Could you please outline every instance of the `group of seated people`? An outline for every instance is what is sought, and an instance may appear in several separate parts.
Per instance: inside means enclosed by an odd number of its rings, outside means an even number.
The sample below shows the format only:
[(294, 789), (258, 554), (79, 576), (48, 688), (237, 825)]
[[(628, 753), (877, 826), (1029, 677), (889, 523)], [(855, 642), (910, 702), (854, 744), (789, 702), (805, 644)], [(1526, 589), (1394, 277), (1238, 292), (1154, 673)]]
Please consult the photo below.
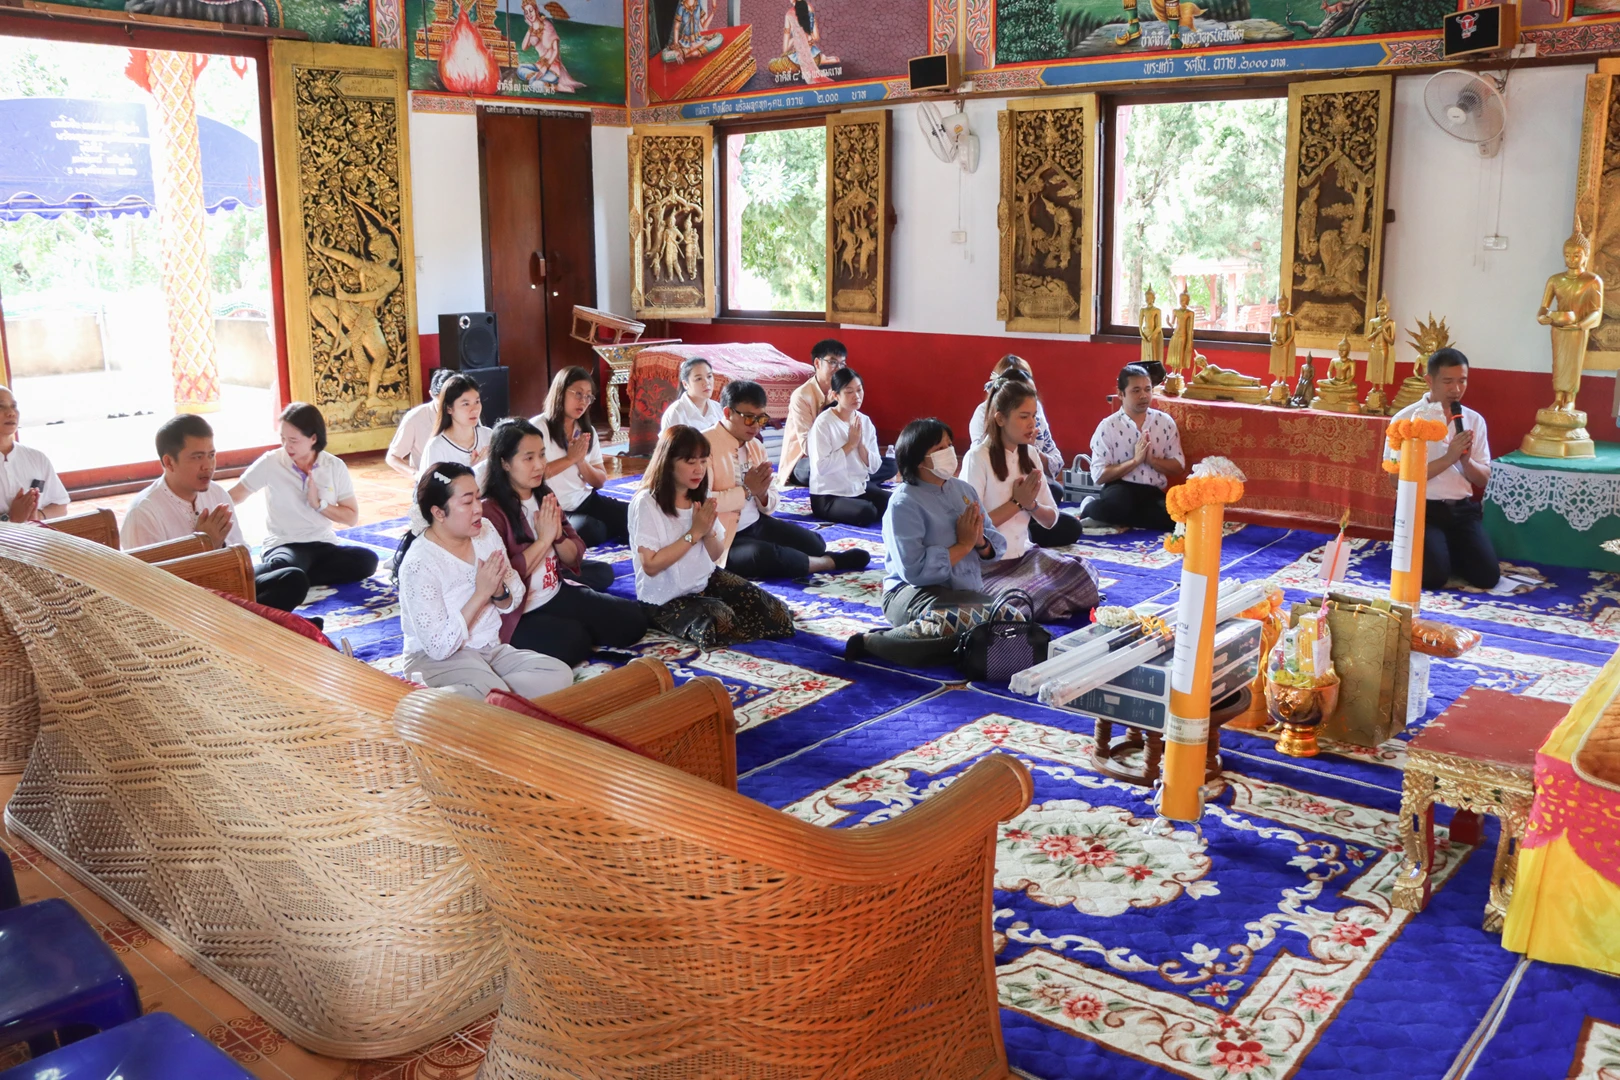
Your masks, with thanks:
[[(565, 687), (594, 648), (632, 646), (652, 627), (706, 649), (793, 634), (790, 609), (753, 582), (864, 569), (870, 556), (859, 546), (832, 552), (821, 532), (777, 517), (781, 489), (808, 483), (814, 516), (838, 525), (881, 526), (886, 559), (881, 606), (890, 629), (851, 636), (844, 654), (921, 667), (948, 661), (961, 634), (986, 618), (1007, 590), (1023, 590), (1041, 622), (1079, 616), (1100, 602), (1097, 576), (1083, 557), (1065, 549), (1082, 535), (1080, 516), (1060, 512), (1062, 464), (1027, 363), (1012, 355), (999, 360), (968, 426), (971, 439), (960, 458), (953, 429), (937, 418), (912, 420), (885, 457), (843, 345), (831, 339), (814, 346), (815, 375), (792, 395), (779, 469), (773, 470), (761, 437), (769, 422), (765, 388), (747, 379), (731, 380), (713, 401), (714, 372), (706, 360), (690, 359), (640, 488), (628, 503), (602, 493), (608, 477), (589, 415), (598, 388), (589, 370), (571, 366), (555, 376), (541, 414), (483, 426), (478, 384), (458, 372), (437, 379), (435, 399), (405, 415), (387, 455), (388, 465), (414, 478), (414, 518), (394, 557), (403, 633), (402, 675), (477, 697), (501, 688), (532, 697)], [(203, 532), (217, 547), (244, 543), (234, 508), (264, 490), (267, 532), (254, 578), (260, 603), (289, 612), (305, 602), (311, 588), (361, 581), (377, 571), (375, 550), (339, 539), (336, 530), (359, 522), (355, 489), (344, 461), (328, 452), (325, 418), (315, 405), (295, 401), (279, 417), (280, 446), (256, 459), (228, 490), (215, 481), (216, 453), (209, 423), (188, 413), (165, 422), (155, 437), (163, 474), (134, 498), (121, 526), (124, 547), (144, 546)], [(1081, 517), (1123, 526), (1168, 530), (1165, 491), (1185, 470), (1179, 435), (1172, 417), (1153, 407), (1149, 371), (1132, 363), (1118, 375), (1119, 407), (1099, 424), (1091, 441), (1091, 474), (1100, 491), (1081, 506)], [(1494, 583), (1495, 560), (1467, 496), (1490, 475), (1483, 419), (1463, 408), (1464, 433), (1430, 445), (1430, 524), (1425, 543), (1425, 587), (1438, 589), (1453, 566), (1483, 588)], [(47, 456), (18, 442), (19, 412), (11, 391), (0, 386), (0, 520), (40, 520), (65, 513), (69, 497)], [(1449, 405), (1466, 391), (1467, 358), (1448, 348), (1429, 360), (1430, 398)], [(586, 558), (592, 546), (628, 544), (637, 600), (609, 595), (613, 566)], [(881, 482), (896, 473), (901, 481), (891, 493)]]

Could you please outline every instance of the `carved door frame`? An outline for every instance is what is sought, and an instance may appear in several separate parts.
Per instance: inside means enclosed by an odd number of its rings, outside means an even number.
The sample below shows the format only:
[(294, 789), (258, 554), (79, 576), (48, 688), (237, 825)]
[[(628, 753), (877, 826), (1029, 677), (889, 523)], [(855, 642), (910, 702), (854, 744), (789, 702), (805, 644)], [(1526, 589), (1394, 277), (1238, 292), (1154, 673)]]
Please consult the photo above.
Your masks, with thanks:
[[(889, 282), (891, 262), (891, 235), (894, 223), (892, 196), (892, 113), (888, 110), (833, 113), (826, 118), (826, 240), (825, 279), (827, 323), (887, 326), (889, 310)], [(873, 127), (876, 133), (876, 173), (871, 188), (875, 193), (876, 207), (871, 224), (876, 232), (871, 272), (862, 274), (852, 267), (843, 289), (838, 288), (840, 255), (835, 209), (845, 195), (837, 151), (841, 131), (857, 127)], [(838, 303), (842, 295), (847, 303)]]
[[(715, 215), (718, 210), (715, 188), (714, 129), (708, 125), (657, 125), (633, 127), (629, 136), (628, 163), (632, 314), (638, 319), (712, 318), (716, 313), (716, 278)], [(700, 294), (699, 302), (664, 306), (648, 302), (663, 285), (647, 251), (644, 189), (647, 141), (672, 138), (699, 139), (702, 177), (698, 189), (702, 220), (700, 241), (702, 266), (696, 279), (682, 275), (685, 289), (697, 288)]]
[[(275, 139), (288, 374), (287, 388), (292, 400), (310, 401), (322, 409), (329, 427), (328, 450), (335, 454), (386, 448), (403, 413), (423, 400), (414, 279), (414, 250), (410, 183), (408, 73), (405, 51), (278, 40), (269, 46), (270, 108)], [(307, 156), (299, 125), (297, 81), (301, 70), (342, 70), (342, 94), (350, 99), (393, 102), (393, 160), (372, 163), (383, 168), (392, 167), (399, 207), (374, 206), (375, 218), (357, 207), (351, 211), (366, 217), (366, 230), (373, 240), (386, 233), (395, 248), (400, 282), (378, 302), (382, 325), (402, 317), (401, 354), (391, 357), (388, 367), (402, 362), (406, 369), (381, 385), (394, 385), (402, 374), (404, 396), (388, 397), (380, 407), (350, 398), (322, 400), (323, 392), (316, 371), (316, 340), (329, 349), (332, 333), (320, 324), (312, 300), (335, 301), (314, 292), (311, 284), (313, 228), (307, 216), (301, 165)], [(340, 192), (342, 178), (324, 174), (311, 194)]]

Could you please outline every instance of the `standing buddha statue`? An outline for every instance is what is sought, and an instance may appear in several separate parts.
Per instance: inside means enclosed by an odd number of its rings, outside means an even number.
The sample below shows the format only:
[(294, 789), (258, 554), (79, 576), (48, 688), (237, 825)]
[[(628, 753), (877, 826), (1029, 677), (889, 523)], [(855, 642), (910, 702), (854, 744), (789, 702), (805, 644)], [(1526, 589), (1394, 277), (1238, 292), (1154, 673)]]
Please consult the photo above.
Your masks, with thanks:
[(1145, 303), (1139, 312), (1139, 334), (1141, 342), (1141, 351), (1140, 362), (1145, 365), (1152, 364), (1162, 364), (1164, 355), (1164, 337), (1162, 313), (1155, 303), (1156, 294), (1150, 285), (1145, 292)]
[(1520, 448), (1527, 454), (1544, 457), (1595, 457), (1595, 447), (1586, 430), (1586, 414), (1575, 407), (1582, 376), (1589, 334), (1603, 319), (1603, 280), (1586, 268), (1591, 248), (1578, 220), (1574, 231), (1564, 246), (1565, 271), (1548, 279), (1536, 320), (1550, 327), (1554, 400), (1552, 407), (1538, 410), (1534, 427), (1525, 437)]
[(1296, 358), (1296, 324), (1294, 316), (1288, 309), (1289, 303), (1287, 297), (1279, 299), (1278, 312), (1271, 319), (1269, 339), (1270, 344), (1269, 365), (1268, 369), (1274, 380), (1267, 391), (1266, 404), (1285, 407), (1289, 400), (1289, 391), (1286, 380), (1293, 374)]
[(1195, 353), (1193, 338), (1196, 314), (1191, 310), (1189, 293), (1184, 290), (1179, 295), (1179, 306), (1172, 311), (1173, 326), (1165, 362), (1168, 373), (1162, 388), (1168, 396), (1178, 396), (1185, 387), (1182, 372), (1191, 369)]
[(1363, 413), (1377, 415), (1389, 415), (1389, 402), (1383, 387), (1394, 379), (1394, 348), (1396, 340), (1396, 324), (1390, 316), (1387, 296), (1381, 296), (1377, 304), (1375, 316), (1368, 321), (1366, 328), (1368, 351), (1366, 378), (1372, 385), (1361, 407)]

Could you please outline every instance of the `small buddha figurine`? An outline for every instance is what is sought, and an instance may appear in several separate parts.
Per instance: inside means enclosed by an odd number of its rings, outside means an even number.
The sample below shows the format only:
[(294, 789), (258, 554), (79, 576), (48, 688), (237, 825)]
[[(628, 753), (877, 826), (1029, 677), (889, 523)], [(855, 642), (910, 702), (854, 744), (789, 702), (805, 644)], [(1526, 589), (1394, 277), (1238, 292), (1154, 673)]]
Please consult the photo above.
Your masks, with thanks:
[(1377, 303), (1375, 316), (1366, 323), (1366, 337), (1368, 344), (1367, 379), (1372, 385), (1361, 408), (1362, 413), (1387, 416), (1390, 410), (1384, 386), (1393, 381), (1395, 372), (1393, 355), (1397, 332), (1395, 323), (1389, 314), (1387, 296), (1381, 296)]
[(1162, 311), (1155, 305), (1156, 295), (1150, 285), (1145, 292), (1145, 303), (1139, 313), (1139, 334), (1141, 342), (1141, 353), (1140, 362), (1144, 364), (1162, 363), (1164, 355), (1164, 337)]
[(1299, 370), (1299, 376), (1290, 403), (1296, 407), (1309, 407), (1311, 401), (1314, 397), (1316, 380), (1313, 354), (1308, 352), (1304, 361)]
[(1338, 345), (1338, 356), (1329, 366), (1328, 378), (1317, 384), (1310, 405), (1313, 409), (1343, 413), (1359, 413), (1361, 408), (1357, 400), (1357, 387), (1354, 362), (1350, 356), (1351, 346), (1346, 333)]
[(1275, 378), (1267, 392), (1266, 403), (1283, 407), (1288, 403), (1289, 393), (1286, 380), (1293, 372), (1296, 355), (1295, 337), (1296, 327), (1294, 316), (1288, 309), (1288, 298), (1281, 297), (1278, 304), (1279, 310), (1272, 317), (1269, 338), (1270, 346), (1269, 373)]
[(1535, 456), (1558, 457), (1591, 457), (1596, 450), (1585, 429), (1586, 414), (1574, 407), (1581, 382), (1589, 334), (1602, 320), (1604, 287), (1602, 279), (1587, 269), (1590, 245), (1578, 219), (1574, 231), (1564, 246), (1565, 272), (1549, 277), (1537, 315), (1538, 322), (1550, 327), (1554, 400), (1552, 407), (1538, 410), (1536, 425), (1523, 441), (1522, 451)]
[(1184, 289), (1179, 296), (1179, 306), (1172, 311), (1173, 327), (1165, 363), (1169, 371), (1162, 388), (1167, 395), (1174, 396), (1179, 395), (1184, 387), (1182, 372), (1192, 367), (1195, 351), (1193, 343), (1195, 315), (1190, 306), (1190, 296)]

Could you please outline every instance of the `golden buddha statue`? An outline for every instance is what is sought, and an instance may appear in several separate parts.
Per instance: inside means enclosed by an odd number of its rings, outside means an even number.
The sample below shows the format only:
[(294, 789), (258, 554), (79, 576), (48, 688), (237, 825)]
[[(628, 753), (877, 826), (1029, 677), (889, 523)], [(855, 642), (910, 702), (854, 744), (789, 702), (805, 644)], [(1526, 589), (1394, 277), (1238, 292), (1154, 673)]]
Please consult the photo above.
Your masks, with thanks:
[(1141, 342), (1141, 353), (1140, 362), (1145, 365), (1152, 363), (1162, 363), (1164, 355), (1164, 337), (1162, 312), (1155, 304), (1156, 297), (1154, 291), (1150, 285), (1145, 292), (1145, 303), (1139, 313), (1139, 334)]
[(1354, 361), (1350, 358), (1351, 346), (1346, 333), (1338, 345), (1338, 357), (1329, 364), (1328, 378), (1316, 384), (1310, 407), (1317, 410), (1341, 413), (1360, 413), (1361, 407), (1357, 400), (1358, 395)]
[(1288, 298), (1281, 297), (1278, 304), (1279, 310), (1272, 317), (1269, 336), (1270, 348), (1268, 371), (1275, 378), (1267, 392), (1266, 403), (1278, 406), (1286, 406), (1290, 397), (1286, 381), (1293, 372), (1296, 355), (1295, 335), (1296, 331), (1295, 317), (1288, 309)]
[(1603, 279), (1586, 269), (1591, 247), (1577, 218), (1575, 230), (1564, 245), (1565, 272), (1553, 275), (1547, 282), (1537, 316), (1538, 322), (1551, 328), (1552, 371), (1555, 400), (1551, 407), (1537, 411), (1536, 424), (1521, 443), (1523, 453), (1546, 457), (1595, 457), (1595, 447), (1586, 430), (1586, 414), (1575, 407), (1583, 370), (1589, 334), (1603, 319)]
[(1184, 289), (1179, 295), (1179, 306), (1172, 311), (1172, 332), (1169, 340), (1165, 363), (1168, 373), (1161, 388), (1168, 396), (1178, 396), (1185, 386), (1182, 372), (1192, 368), (1195, 353), (1193, 338), (1196, 317), (1190, 306), (1190, 296)]
[(1409, 343), (1417, 352), (1412, 374), (1403, 381), (1390, 407), (1392, 411), (1398, 411), (1420, 400), (1429, 390), (1426, 375), (1427, 360), (1433, 353), (1452, 344), (1445, 318), (1437, 320), (1430, 312), (1426, 321), (1419, 321), (1414, 330), (1409, 331)]
[(1396, 324), (1389, 314), (1387, 295), (1379, 297), (1374, 318), (1368, 320), (1366, 328), (1368, 351), (1366, 378), (1372, 385), (1361, 407), (1361, 412), (1376, 415), (1389, 415), (1389, 403), (1384, 388), (1394, 378), (1394, 350), (1396, 339)]
[(1203, 354), (1194, 352), (1195, 375), (1185, 389), (1185, 397), (1198, 400), (1221, 400), (1257, 404), (1265, 400), (1266, 393), (1261, 379), (1211, 363)]

